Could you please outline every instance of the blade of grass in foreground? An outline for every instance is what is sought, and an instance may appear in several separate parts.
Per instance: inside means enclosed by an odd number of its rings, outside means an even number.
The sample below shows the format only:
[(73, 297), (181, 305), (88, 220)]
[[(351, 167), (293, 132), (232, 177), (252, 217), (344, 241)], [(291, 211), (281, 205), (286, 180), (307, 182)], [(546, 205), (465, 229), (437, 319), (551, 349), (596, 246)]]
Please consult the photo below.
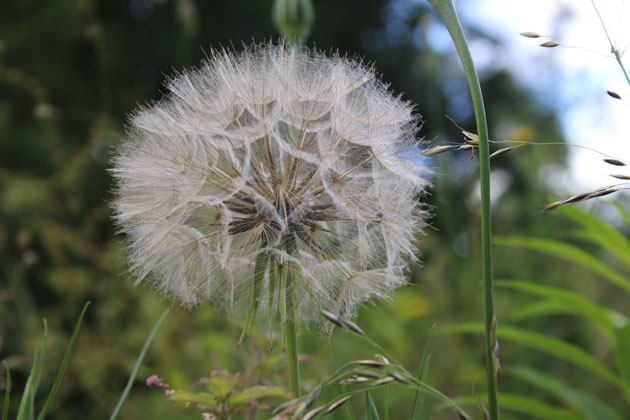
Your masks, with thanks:
[(111, 416), (110, 415), (110, 420), (114, 420), (117, 416), (124, 403), (128, 396), (130, 392), (140, 367), (147, 351), (161, 324), (167, 315), (169, 311), (167, 308), (158, 320), (146, 341), (136, 363), (125, 388)]
[(56, 395), (70, 358), (74, 344), (78, 335), (84, 316), (91, 302), (88, 301), (84, 306), (79, 316), (67, 348), (61, 365), (58, 371), (57, 376), (51, 390), (41, 411), (36, 420), (43, 420), (45, 417)]
[(4, 401), (3, 406), (2, 420), (8, 420), (8, 414), (10, 398), (11, 386), (11, 381), (10, 370), (6, 361), (2, 361), (5, 367), (6, 373), (6, 385)]
[[(424, 382), (427, 372), (431, 357), (429, 350), (432, 335), (429, 335), (423, 352), (421, 364), (419, 370), (418, 377), (418, 381)], [(421, 393), (419, 387), (416, 391), (412, 408), (411, 420), (421, 420), (424, 406), (424, 393)]]

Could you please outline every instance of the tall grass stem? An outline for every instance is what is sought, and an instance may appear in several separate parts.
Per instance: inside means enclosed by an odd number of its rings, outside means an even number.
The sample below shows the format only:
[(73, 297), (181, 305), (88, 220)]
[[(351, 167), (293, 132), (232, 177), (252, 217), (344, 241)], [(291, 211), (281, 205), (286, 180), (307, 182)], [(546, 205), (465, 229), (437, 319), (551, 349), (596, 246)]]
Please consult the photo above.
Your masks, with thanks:
[(470, 51), (452, 0), (429, 0), (443, 21), (455, 45), (465, 70), (474, 108), (479, 142), (479, 149), (482, 217), (481, 218), (482, 271), (483, 287), (484, 292), (485, 344), (489, 412), (491, 420), (499, 420), (497, 396), (496, 362), (494, 353), (496, 332), (496, 327), (493, 297), (492, 246), (490, 195), (490, 170), (488, 136), (487, 122), (480, 84)]
[(299, 367), (298, 354), (297, 329), (296, 309), (294, 295), (293, 280), (290, 267), (288, 267), (289, 263), (287, 262), (283, 270), (287, 277), (285, 285), (286, 289), (286, 309), (291, 312), (286, 317), (285, 330), (286, 346), (289, 376), (290, 390), (297, 399), (301, 396)]

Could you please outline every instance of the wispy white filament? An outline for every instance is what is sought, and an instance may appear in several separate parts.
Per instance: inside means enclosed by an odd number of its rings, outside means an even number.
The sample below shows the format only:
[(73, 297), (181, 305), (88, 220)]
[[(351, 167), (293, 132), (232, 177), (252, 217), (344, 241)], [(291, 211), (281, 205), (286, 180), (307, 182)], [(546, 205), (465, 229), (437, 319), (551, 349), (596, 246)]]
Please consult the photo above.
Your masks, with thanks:
[[(163, 101), (138, 111), (131, 119), (128, 141), (118, 150), (112, 171), (117, 183), (115, 206), (117, 224), (128, 240), (130, 269), (140, 281), (146, 279), (165, 294), (190, 306), (210, 300), (233, 309), (247, 305), (253, 293), (255, 260), (262, 253), (273, 256), (273, 261), (291, 263), (294, 280), (291, 284), (300, 316), (309, 318), (322, 309), (344, 316), (353, 316), (358, 305), (374, 297), (383, 298), (405, 282), (404, 268), (414, 257), (414, 239), (421, 228), (423, 212), (419, 197), (427, 183), (423, 173), (427, 170), (407, 158), (416, 148), (417, 121), (410, 104), (394, 97), (376, 77), (373, 70), (345, 57), (327, 56), (305, 48), (266, 44), (247, 47), (244, 52), (214, 51), (201, 68), (175, 76), (168, 84), (169, 93)], [(271, 268), (264, 273), (261, 297), (262, 305), (277, 305), (279, 289)]]

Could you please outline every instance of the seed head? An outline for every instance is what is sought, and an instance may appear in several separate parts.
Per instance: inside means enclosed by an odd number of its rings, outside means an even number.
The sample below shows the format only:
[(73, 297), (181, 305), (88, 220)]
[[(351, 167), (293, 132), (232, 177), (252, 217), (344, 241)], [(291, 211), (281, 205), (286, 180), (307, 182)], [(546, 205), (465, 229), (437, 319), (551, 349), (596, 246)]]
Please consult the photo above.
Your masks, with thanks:
[[(140, 281), (147, 279), (162, 293), (190, 307), (209, 300), (236, 310), (248, 304), (254, 289), (258, 290), (257, 305), (277, 306), (280, 290), (277, 273), (290, 266), (295, 305), (301, 316), (316, 318), (322, 309), (343, 317), (351, 317), (359, 304), (375, 297), (383, 298), (405, 282), (404, 271), (407, 261), (414, 258), (414, 239), (420, 230), (424, 213), (419, 197), (427, 185), (427, 169), (414, 162), (414, 153), (420, 156), (415, 135), (419, 126), (410, 104), (392, 95), (369, 67), (337, 55), (330, 57), (303, 47), (264, 44), (245, 47), (244, 52), (212, 51), (200, 68), (174, 76), (167, 84), (169, 93), (162, 101), (137, 111), (130, 119), (127, 142), (119, 148), (111, 171), (116, 181), (115, 216), (119, 230), (127, 235), (130, 270)], [(270, 264), (255, 264), (260, 255), (268, 256)]]

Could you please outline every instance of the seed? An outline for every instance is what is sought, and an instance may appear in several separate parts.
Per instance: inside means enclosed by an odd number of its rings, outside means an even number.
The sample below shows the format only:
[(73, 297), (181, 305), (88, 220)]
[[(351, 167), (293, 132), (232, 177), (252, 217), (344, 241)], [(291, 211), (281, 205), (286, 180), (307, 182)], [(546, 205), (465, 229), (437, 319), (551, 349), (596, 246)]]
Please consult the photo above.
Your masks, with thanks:
[(524, 32), (520, 33), (521, 36), (529, 38), (537, 38), (541, 37), (541, 35), (535, 32)]
[(345, 326), (357, 334), (361, 335), (365, 335), (365, 332), (355, 323), (351, 321), (347, 320), (340, 320)]
[(546, 41), (548, 42), (541, 43), (540, 46), (548, 48), (552, 48), (555, 47), (560, 46), (560, 43), (553, 41)]
[(327, 311), (321, 311), (322, 315), (331, 322), (341, 328), (344, 328), (344, 325), (339, 318), (335, 315)]
[(376, 354), (373, 358), (380, 362), (384, 364), (385, 365), (389, 365), (390, 363), (390, 362), (385, 356), (378, 354)]
[(500, 149), (492, 153), (489, 157), (492, 158), (502, 155), (511, 151), (517, 148), (522, 146), (522, 144), (520, 144), (518, 145)]
[(281, 412), (286, 411), (294, 407), (298, 404), (299, 404), (299, 399), (295, 399), (290, 401), (275, 408), (270, 414), (275, 415)]
[(397, 381), (404, 384), (408, 384), (407, 385), (411, 383), (409, 379), (408, 379), (402, 375), (396, 372), (393, 372), (389, 374)]
[(366, 382), (370, 380), (370, 378), (364, 376), (360, 376), (354, 375), (350, 378), (348, 378), (343, 380), (339, 382), (341, 385), (349, 385), (362, 383)]
[(369, 384), (369, 386), (374, 386), (372, 387), (388, 384), (394, 381), (396, 379), (395, 378), (391, 376), (388, 376), (381, 379), (376, 380)]
[(425, 156), (430, 156), (446, 152), (454, 149), (458, 147), (457, 146), (449, 145), (445, 146), (437, 146), (426, 150), (424, 153)]
[(313, 418), (321, 412), (325, 407), (326, 406), (321, 406), (312, 410), (306, 414), (303, 418), (303, 420), (309, 420)]
[(617, 93), (613, 91), (608, 90), (607, 93), (607, 94), (613, 98), (618, 99), (622, 99), (620, 95)]
[(630, 176), (626, 175), (621, 175), (617, 174), (615, 175), (610, 175), (613, 177), (619, 179), (626, 180), (630, 180)]
[(587, 199), (595, 198), (605, 196), (613, 193), (618, 191), (619, 190), (612, 188), (614, 189), (605, 189), (600, 191), (596, 191), (589, 194), (588, 195)]
[(351, 399), (352, 396), (348, 396), (344, 397), (331, 404), (327, 410), (326, 410), (325, 414), (327, 414), (333, 411), (338, 408), (350, 399)]
[(380, 361), (372, 360), (358, 360), (351, 362), (354, 364), (371, 367), (382, 367), (387, 365), (389, 363), (384, 363)]
[(305, 409), (309, 408), (315, 401), (319, 395), (321, 391), (322, 388), (321, 385), (319, 386), (313, 390), (309, 396), (309, 398), (305, 405)]
[(617, 159), (604, 159), (604, 163), (605, 162), (611, 165), (618, 166), (627, 166), (625, 163)]

